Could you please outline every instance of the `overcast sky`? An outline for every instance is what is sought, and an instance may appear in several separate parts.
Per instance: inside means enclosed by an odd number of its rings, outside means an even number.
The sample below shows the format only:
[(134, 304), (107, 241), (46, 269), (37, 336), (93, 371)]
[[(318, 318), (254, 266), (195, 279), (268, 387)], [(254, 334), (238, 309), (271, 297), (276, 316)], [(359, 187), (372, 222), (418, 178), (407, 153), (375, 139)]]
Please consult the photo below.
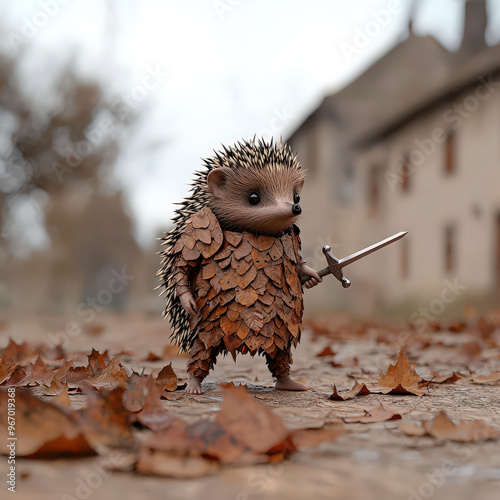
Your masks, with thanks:
[[(153, 244), (156, 233), (168, 225), (174, 203), (184, 197), (193, 171), (200, 167), (200, 158), (211, 154), (213, 148), (255, 135), (285, 137), (328, 95), (335, 92), (407, 36), (410, 10), (414, 10), (414, 31), (420, 35), (431, 34), (452, 51), (458, 47), (463, 29), (463, 0), (457, 0), (281, 0), (41, 0), (16, 2), (0, 0), (0, 15), (7, 30), (0, 43), (9, 50), (14, 34), (22, 35), (28, 24), (35, 25), (35, 35), (27, 41), (26, 84), (36, 95), (43, 95), (57, 69), (71, 59), (80, 73), (101, 80), (141, 113), (141, 118), (124, 142), (115, 177), (123, 187), (135, 222), (138, 239), (145, 248)], [(494, 27), (499, 25), (500, 0), (490, 4), (491, 15), (490, 42), (496, 42)], [(42, 72), (43, 78), (30, 79), (28, 75)], [(38, 28), (44, 21), (44, 8), (48, 15), (48, 23)], [(142, 84), (147, 74), (147, 88)]]

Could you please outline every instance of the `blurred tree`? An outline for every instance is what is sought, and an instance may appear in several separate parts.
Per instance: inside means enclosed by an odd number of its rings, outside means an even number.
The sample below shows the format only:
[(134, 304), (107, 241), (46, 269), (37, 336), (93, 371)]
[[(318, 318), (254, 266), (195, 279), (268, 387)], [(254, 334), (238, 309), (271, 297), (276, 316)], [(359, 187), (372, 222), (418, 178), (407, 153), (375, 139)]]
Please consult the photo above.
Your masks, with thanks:
[[(106, 97), (105, 89), (95, 82), (83, 81), (68, 67), (54, 79), (51, 96), (29, 96), (21, 84), (17, 71), (22, 53), (15, 60), (0, 51), (0, 229), (3, 259), (11, 262), (6, 278), (10, 286), (15, 280), (18, 294), (11, 287), (7, 301), (11, 304), (17, 299), (25, 300), (29, 288), (38, 274), (41, 281), (35, 285), (44, 289), (44, 309), (49, 302), (63, 308), (64, 304), (105, 286), (105, 274), (113, 268), (127, 267), (129, 273), (140, 251), (133, 237), (132, 221), (124, 209), (122, 195), (106, 180), (118, 157), (120, 139), (126, 129), (133, 121), (133, 114), (115, 97)], [(28, 230), (10, 231), (7, 222), (11, 220), (19, 201), (36, 194), (39, 199), (41, 192), (44, 199), (43, 217), (51, 242), (50, 249), (40, 255), (33, 255), (21, 264), (9, 253), (15, 235)], [(115, 298), (110, 304), (122, 306), (122, 301)], [(0, 306), (2, 292), (0, 287)]]

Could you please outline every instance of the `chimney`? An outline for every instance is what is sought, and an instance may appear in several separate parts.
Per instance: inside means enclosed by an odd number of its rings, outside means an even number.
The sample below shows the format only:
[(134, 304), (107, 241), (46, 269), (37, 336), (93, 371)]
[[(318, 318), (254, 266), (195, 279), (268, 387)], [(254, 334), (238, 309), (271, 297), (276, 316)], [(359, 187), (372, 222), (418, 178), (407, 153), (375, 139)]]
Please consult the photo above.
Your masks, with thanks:
[(486, 0), (466, 0), (465, 5), (465, 14), (464, 31), (461, 48), (462, 50), (466, 50), (471, 52), (475, 52), (485, 47), (485, 34), (487, 22), (487, 17)]

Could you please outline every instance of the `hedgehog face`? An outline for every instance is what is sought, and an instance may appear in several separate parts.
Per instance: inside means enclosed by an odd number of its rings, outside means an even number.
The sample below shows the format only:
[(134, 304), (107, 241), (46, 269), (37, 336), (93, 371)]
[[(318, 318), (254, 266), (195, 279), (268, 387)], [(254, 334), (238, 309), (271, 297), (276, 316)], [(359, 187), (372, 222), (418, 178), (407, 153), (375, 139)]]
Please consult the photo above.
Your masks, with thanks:
[(274, 235), (288, 228), (296, 222), (301, 212), (300, 201), (300, 194), (305, 178), (303, 171), (279, 165), (265, 165), (259, 168), (235, 168), (221, 167), (213, 169), (208, 175), (207, 182), (211, 194), (210, 201), (210, 206), (224, 228), (229, 230), (246, 231), (258, 234)]

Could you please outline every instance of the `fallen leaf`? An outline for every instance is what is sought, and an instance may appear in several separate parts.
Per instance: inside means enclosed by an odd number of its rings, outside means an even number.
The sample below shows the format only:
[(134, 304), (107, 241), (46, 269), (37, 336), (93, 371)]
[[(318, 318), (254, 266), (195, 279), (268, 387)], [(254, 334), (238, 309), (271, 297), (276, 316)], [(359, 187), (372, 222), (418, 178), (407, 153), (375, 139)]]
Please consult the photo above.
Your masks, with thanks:
[(415, 370), (416, 363), (410, 363), (403, 347), (400, 351), (395, 365), (390, 365), (385, 375), (379, 374), (379, 387), (370, 387), (371, 392), (380, 392), (384, 394), (412, 394), (421, 396), (427, 392), (419, 387), (418, 382), (420, 377)]
[[(123, 395), (123, 404), (126, 409), (131, 412), (138, 412), (145, 406), (148, 395), (148, 388), (146, 388), (148, 377), (142, 377), (136, 373), (133, 373), (126, 382), (126, 389)], [(161, 388), (158, 387), (158, 391), (161, 395)]]
[(177, 388), (177, 377), (172, 367), (172, 362), (163, 368), (159, 373), (155, 381), (163, 390), (170, 391), (175, 391)]
[(105, 326), (100, 324), (94, 324), (92, 325), (86, 325), (85, 328), (85, 333), (86, 333), (92, 336), (97, 336), (102, 334), (105, 330)]
[(474, 377), (472, 377), (471, 381), (476, 384), (486, 384), (495, 383), (500, 381), (500, 371), (496, 371), (486, 375), (481, 375)]
[(2, 384), (5, 380), (9, 379), (11, 375), (14, 370), (16, 365), (10, 364), (7, 363), (2, 360), (0, 360), (0, 384)]
[[(161, 400), (163, 392), (163, 388), (155, 382), (152, 375), (145, 377), (139, 377), (134, 374), (140, 380), (134, 379), (128, 382), (133, 385), (132, 391), (124, 393), (124, 406), (127, 408), (140, 406), (138, 412), (131, 415), (131, 421), (140, 423), (139, 424), (152, 430), (159, 430), (168, 426), (174, 419), (165, 408)], [(140, 398), (134, 400), (133, 397)]]
[(441, 411), (435, 418), (432, 423), (427, 422), (423, 422), (423, 426), (427, 433), (438, 439), (447, 440), (451, 440), (461, 442), (469, 442), (485, 440), (496, 438), (500, 432), (488, 426), (479, 420), (475, 420), (471, 422), (459, 422), (459, 424), (455, 424), (449, 419), (444, 411)]
[(334, 355), (336, 354), (335, 352), (331, 350), (330, 346), (328, 346), (325, 348), (320, 352), (316, 354), (316, 357), (321, 357)]
[(224, 401), (214, 421), (203, 419), (191, 424), (179, 418), (175, 418), (167, 422), (167, 427), (149, 436), (141, 447), (136, 470), (143, 473), (175, 477), (198, 477), (212, 473), (222, 464), (252, 464), (279, 461), (296, 450), (300, 446), (314, 446), (326, 440), (333, 440), (346, 431), (342, 428), (332, 429), (303, 429), (290, 432), (286, 428), (282, 419), (273, 413), (271, 409), (259, 402), (249, 394), (243, 386), (236, 388), (232, 383), (223, 387)]
[(97, 389), (105, 388), (109, 390), (124, 384), (128, 376), (126, 371), (120, 363), (120, 357), (116, 357), (111, 359), (107, 366), (99, 373), (85, 380)]
[(27, 342), (24, 342), (18, 345), (11, 337), (7, 346), (3, 349), (2, 356), (2, 362), (10, 364), (18, 364), (22, 365), (30, 361), (36, 357), (36, 351), (29, 346)]
[(428, 383), (446, 384), (450, 384), (454, 383), (462, 378), (461, 374), (457, 372), (452, 372), (452, 374), (450, 375), (440, 375), (434, 372), (432, 372), (434, 376)]
[(338, 437), (346, 432), (345, 428), (341, 425), (337, 425), (332, 428), (306, 429), (297, 429), (292, 431), (290, 435), (296, 449), (304, 447), (314, 447), (326, 441), (335, 441)]
[(412, 436), (419, 436), (428, 435), (440, 440), (449, 440), (459, 442), (473, 442), (485, 440), (494, 439), (500, 435), (500, 431), (493, 429), (477, 419), (470, 422), (459, 422), (457, 425), (450, 420), (443, 410), (431, 421), (424, 421), (421, 426), (408, 424), (404, 425), (400, 424), (399, 427), (405, 433)]
[(342, 420), (347, 423), (370, 423), (381, 422), (390, 420), (401, 419), (403, 415), (411, 412), (414, 408), (392, 408), (381, 404), (381, 405), (377, 407), (370, 410), (364, 410), (365, 414), (360, 416), (354, 417), (341, 417)]
[(69, 393), (67, 387), (57, 395), (51, 400), (51, 403), (53, 403), (57, 405), (66, 407), (71, 408), (71, 401), (69, 395)]
[(397, 427), (407, 435), (412, 436), (424, 436), (426, 433), (425, 429), (420, 425), (412, 424), (405, 422), (399, 422)]
[(38, 384), (50, 385), (51, 381), (54, 376), (57, 369), (55, 370), (47, 365), (41, 358), (39, 355), (36, 360), (35, 364), (30, 364), (26, 370), (27, 376), (30, 382)]
[(145, 359), (145, 361), (158, 361), (162, 359), (161, 357), (150, 351)]
[(355, 381), (355, 384), (351, 390), (345, 393), (339, 394), (334, 383), (333, 388), (333, 393), (328, 399), (339, 401), (344, 401), (353, 398), (358, 395), (369, 395), (370, 391), (365, 384), (361, 384)]
[[(78, 425), (75, 410), (63, 409), (53, 404), (42, 401), (36, 397), (28, 390), (16, 390), (15, 400), (16, 404), (16, 435), (20, 437), (16, 442), (16, 456), (41, 457), (87, 456), (96, 454)], [(7, 408), (8, 392), (3, 389), (0, 393), (0, 418), (2, 422), (7, 422)], [(8, 425), (0, 425), (0, 439), (6, 444), (8, 435)], [(3, 447), (3, 453), (8, 453), (7, 449)]]
[(96, 391), (89, 386), (83, 385), (83, 391), (87, 396), (87, 406), (85, 409), (78, 411), (79, 423), (86, 437), (94, 448), (100, 445), (106, 445), (120, 447), (130, 447), (135, 440), (131, 432), (130, 421), (130, 412), (124, 407), (123, 400), (124, 387), (118, 387), (110, 391)]

